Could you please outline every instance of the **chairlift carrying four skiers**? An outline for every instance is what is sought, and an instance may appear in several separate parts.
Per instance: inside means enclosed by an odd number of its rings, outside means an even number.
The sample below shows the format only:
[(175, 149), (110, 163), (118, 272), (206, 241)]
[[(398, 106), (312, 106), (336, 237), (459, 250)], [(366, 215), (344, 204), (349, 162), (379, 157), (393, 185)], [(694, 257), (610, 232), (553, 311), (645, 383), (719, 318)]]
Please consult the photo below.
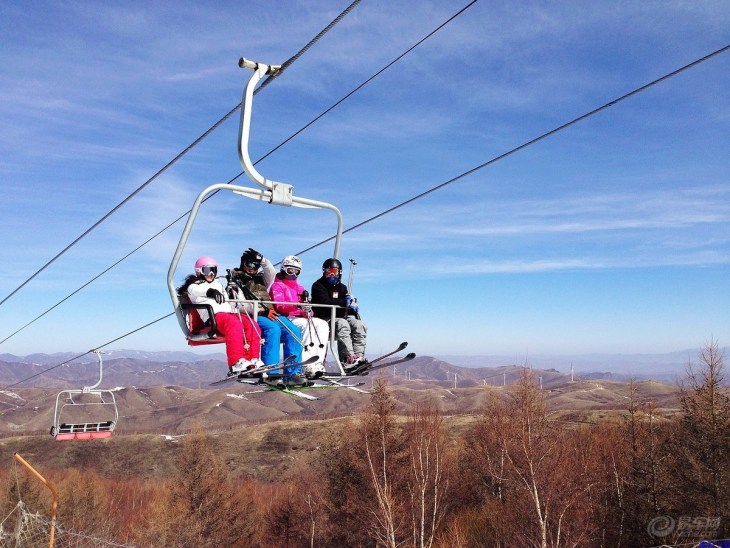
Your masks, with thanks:
[[(168, 270), (167, 285), (179, 325), (189, 345), (225, 344), (229, 371), (225, 378), (211, 384), (218, 384), (232, 380), (251, 384), (264, 383), (270, 388), (308, 399), (319, 399), (298, 389), (316, 386), (344, 387), (361, 392), (362, 383), (344, 384), (351, 377), (413, 359), (414, 353), (388, 361), (384, 359), (407, 347), (405, 341), (396, 349), (369, 362), (365, 357), (367, 327), (360, 317), (357, 303), (341, 280), (342, 264), (338, 259), (343, 227), (342, 214), (333, 204), (295, 196), (291, 185), (264, 178), (255, 168), (248, 150), (252, 106), (255, 87), (263, 76), (276, 73), (282, 67), (254, 62), (241, 57), (239, 67), (254, 70), (243, 91), (238, 138), (239, 159), (246, 175), (258, 188), (222, 183), (211, 185), (202, 190), (194, 202)], [(322, 277), (315, 281), (310, 293), (297, 281), (302, 269), (302, 260), (294, 255), (285, 256), (278, 274), (263, 254), (250, 247), (243, 252), (239, 268), (228, 270), (226, 288), (219, 281), (218, 263), (212, 256), (201, 256), (194, 262), (194, 274), (187, 276), (180, 287), (175, 287), (174, 276), (199, 210), (206, 198), (218, 191), (229, 191), (257, 202), (280, 206), (330, 210), (336, 216), (337, 224), (333, 255), (322, 263)], [(57, 397), (51, 434), (57, 440), (105, 438), (111, 436), (118, 422), (118, 411), (113, 391), (97, 389), (102, 379), (101, 351), (95, 351), (99, 358), (99, 380), (94, 386), (60, 392)], [(89, 408), (109, 410), (103, 420), (62, 420), (70, 411)], [(329, 346), (335, 371), (326, 371), (324, 360)], [(91, 402), (85, 401), (88, 397), (97, 398)]]
[[(357, 303), (342, 280), (342, 264), (338, 258), (343, 228), (342, 214), (334, 205), (321, 201), (295, 196), (292, 185), (265, 178), (256, 169), (249, 155), (250, 122), (255, 87), (264, 76), (273, 74), (281, 68), (240, 58), (239, 67), (254, 71), (244, 87), (238, 136), (239, 159), (243, 169), (256, 188), (224, 183), (214, 184), (202, 190), (194, 202), (168, 270), (167, 285), (180, 327), (189, 345), (225, 343), (230, 378), (249, 383), (262, 382), (273, 388), (296, 392), (290, 388), (323, 383), (342, 387), (341, 379), (368, 373), (369, 362), (365, 358), (367, 327), (360, 317)], [(297, 279), (302, 270), (302, 260), (294, 255), (285, 256), (278, 273), (264, 256), (252, 247), (244, 251), (238, 268), (229, 269), (225, 289), (218, 280), (218, 264), (209, 257), (201, 257), (195, 264), (195, 279), (179, 288), (175, 287), (174, 276), (200, 207), (207, 197), (217, 191), (228, 191), (263, 204), (328, 210), (335, 214), (337, 222), (333, 253), (322, 265), (322, 275), (307, 292)], [(380, 367), (414, 358), (413, 353), (398, 360), (378, 363)], [(328, 348), (331, 362), (330, 372), (324, 368)], [(406, 348), (403, 342), (396, 351)], [(243, 333), (231, 334), (234, 329)]]

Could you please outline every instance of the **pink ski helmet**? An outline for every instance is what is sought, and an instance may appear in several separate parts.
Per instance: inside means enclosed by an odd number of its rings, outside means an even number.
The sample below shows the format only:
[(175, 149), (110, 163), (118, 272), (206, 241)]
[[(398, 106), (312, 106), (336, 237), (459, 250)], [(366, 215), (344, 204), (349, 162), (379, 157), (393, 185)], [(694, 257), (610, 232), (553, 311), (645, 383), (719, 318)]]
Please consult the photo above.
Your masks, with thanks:
[(217, 261), (213, 258), (208, 256), (204, 256), (197, 259), (194, 270), (196, 275), (201, 276), (208, 276), (211, 272), (217, 275), (217, 269), (218, 265)]

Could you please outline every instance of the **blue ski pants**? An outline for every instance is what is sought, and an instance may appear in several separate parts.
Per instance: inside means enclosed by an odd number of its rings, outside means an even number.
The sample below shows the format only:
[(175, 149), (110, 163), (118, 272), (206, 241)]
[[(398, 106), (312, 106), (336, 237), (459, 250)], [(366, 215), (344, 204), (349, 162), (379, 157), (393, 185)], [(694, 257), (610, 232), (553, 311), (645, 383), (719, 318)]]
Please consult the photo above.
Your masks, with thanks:
[[(294, 354), (295, 357), (294, 362), (298, 362), (302, 361), (301, 330), (285, 317), (280, 315), (274, 320), (261, 316), (257, 316), (257, 322), (261, 330), (264, 341), (261, 347), (261, 360), (267, 365), (271, 365), (279, 362), (284, 358)], [(285, 368), (285, 375), (300, 374), (302, 370), (302, 366), (298, 366), (291, 368)], [(283, 356), (280, 356), (280, 344), (283, 344)], [(278, 373), (278, 371), (272, 371), (271, 373)]]

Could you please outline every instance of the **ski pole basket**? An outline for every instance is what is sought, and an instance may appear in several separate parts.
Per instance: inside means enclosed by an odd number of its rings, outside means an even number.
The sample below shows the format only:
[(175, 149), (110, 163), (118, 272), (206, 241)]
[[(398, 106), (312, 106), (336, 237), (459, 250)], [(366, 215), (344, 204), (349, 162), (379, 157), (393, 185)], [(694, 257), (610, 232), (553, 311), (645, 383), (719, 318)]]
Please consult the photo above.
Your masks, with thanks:
[(57, 396), (54, 413), (54, 421), (50, 433), (56, 440), (97, 439), (110, 437), (118, 422), (118, 410), (114, 393), (110, 390), (97, 389), (102, 380), (102, 364), (101, 351), (95, 351), (98, 357), (99, 365), (99, 379), (95, 385), (78, 389), (61, 391)]

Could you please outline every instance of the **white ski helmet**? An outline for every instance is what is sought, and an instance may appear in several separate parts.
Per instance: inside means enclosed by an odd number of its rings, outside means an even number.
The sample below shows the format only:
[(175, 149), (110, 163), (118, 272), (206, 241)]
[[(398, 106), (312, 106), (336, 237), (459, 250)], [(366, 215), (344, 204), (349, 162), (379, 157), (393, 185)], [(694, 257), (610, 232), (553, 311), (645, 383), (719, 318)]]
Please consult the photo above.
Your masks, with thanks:
[(282, 262), (281, 270), (284, 271), (288, 268), (297, 268), (301, 273), (302, 267), (302, 262), (297, 256), (293, 255), (289, 255), (284, 258)]

